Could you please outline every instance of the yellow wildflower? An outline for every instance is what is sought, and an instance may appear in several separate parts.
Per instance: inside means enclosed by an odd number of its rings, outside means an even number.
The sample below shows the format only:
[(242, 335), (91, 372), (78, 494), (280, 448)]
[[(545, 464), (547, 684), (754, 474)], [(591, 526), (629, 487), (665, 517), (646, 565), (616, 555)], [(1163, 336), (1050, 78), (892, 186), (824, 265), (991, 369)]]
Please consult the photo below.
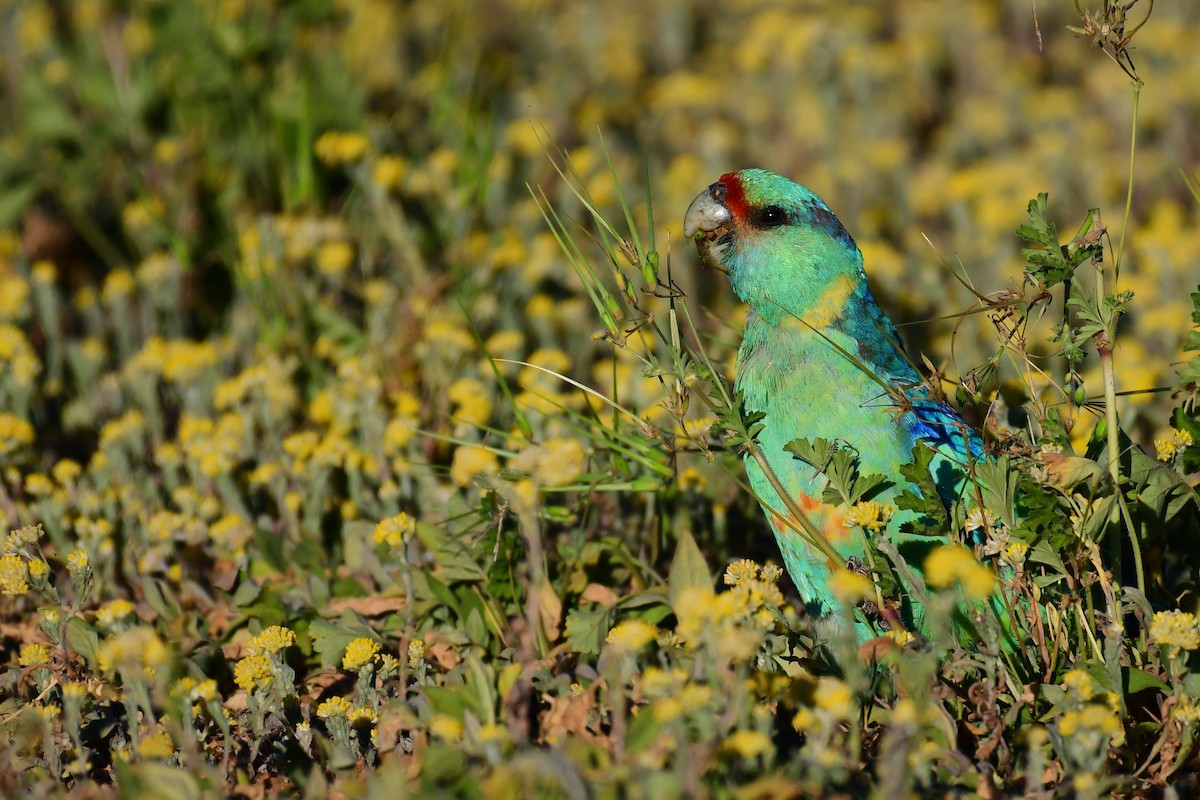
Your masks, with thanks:
[(170, 653), (166, 645), (150, 627), (140, 626), (119, 633), (104, 640), (97, 648), (97, 663), (101, 672), (109, 673), (118, 670), (134, 670), (138, 669), (150, 672), (168, 660)]
[(101, 294), (105, 304), (111, 305), (126, 298), (136, 290), (136, 281), (133, 274), (128, 269), (116, 269), (109, 273), (105, 280)]
[(880, 532), (894, 514), (894, 510), (892, 506), (873, 501), (865, 501), (854, 504), (846, 514), (845, 523), (847, 527), (861, 526), (865, 530), (872, 532)]
[(354, 259), (354, 249), (349, 243), (342, 241), (330, 241), (322, 244), (318, 249), (315, 257), (317, 269), (322, 273), (330, 277), (342, 276), (352, 264)]
[(393, 155), (381, 155), (372, 166), (371, 178), (372, 182), (385, 191), (394, 189), (399, 186), (408, 170), (408, 163), (404, 158)]
[(810, 708), (802, 707), (796, 713), (793, 718), (792, 723), (793, 729), (800, 733), (804, 733), (813, 730), (817, 727), (818, 721), (817, 715)]
[(1156, 644), (1171, 647), (1173, 651), (1180, 649), (1190, 651), (1200, 648), (1200, 622), (1192, 613), (1175, 610), (1155, 613), (1150, 626), (1150, 638)]
[(138, 755), (142, 758), (156, 760), (168, 759), (174, 752), (174, 743), (168, 731), (160, 729), (151, 734), (144, 736), (138, 744)]
[(29, 294), (29, 285), (25, 280), (15, 273), (0, 273), (0, 320), (19, 320), (28, 316), (29, 310), (28, 298)]
[(82, 467), (78, 462), (68, 458), (65, 458), (58, 461), (51, 470), (51, 474), (60, 485), (68, 486), (82, 473)]
[(419, 639), (415, 639), (409, 642), (407, 649), (407, 655), (410, 666), (417, 667), (424, 663), (425, 655), (425, 644), (423, 640)]
[(1177, 696), (1177, 701), (1172, 710), (1172, 717), (1183, 725), (1193, 725), (1200, 721), (1200, 706), (1195, 699), (1186, 695), (1181, 696)]
[(360, 707), (352, 710), (347, 716), (348, 720), (352, 726), (361, 727), (368, 727), (378, 723), (378, 713), (373, 709), (366, 707)]
[(770, 739), (760, 731), (739, 730), (732, 733), (722, 744), (721, 749), (726, 752), (742, 758), (754, 758), (766, 752), (771, 746)]
[(332, 697), (321, 704), (317, 706), (317, 716), (327, 721), (329, 717), (347, 716), (354, 705), (349, 699), (342, 697)]
[(492, 402), (482, 383), (472, 378), (461, 378), (450, 385), (447, 391), (447, 397), (455, 406), (454, 415), (457, 420), (468, 425), (480, 427), (486, 424), (492, 412)]
[(729, 564), (723, 577), (725, 585), (735, 586), (747, 582), (755, 580), (758, 576), (759, 572), (759, 565), (751, 559), (740, 559)]
[(0, 457), (7, 456), (21, 448), (30, 445), (34, 442), (34, 429), (30, 423), (11, 414), (5, 413), (0, 413)]
[(711, 687), (706, 685), (692, 683), (684, 686), (680, 691), (678, 696), (684, 707), (691, 711), (694, 711), (708, 707), (713, 701), (713, 691)]
[(605, 641), (619, 651), (626, 652), (634, 652), (640, 650), (650, 643), (655, 641), (658, 629), (652, 624), (643, 620), (631, 619), (622, 622), (609, 631)]
[(365, 156), (370, 147), (369, 140), (360, 133), (352, 132), (328, 131), (320, 136), (314, 146), (315, 153), (320, 161), (329, 166), (353, 163), (358, 161)]
[(1193, 436), (1187, 430), (1173, 430), (1170, 434), (1156, 439), (1154, 443), (1157, 459), (1163, 462), (1172, 462), (1185, 450), (1194, 444)]
[(56, 706), (34, 705), (36, 706), (32, 706), (34, 712), (46, 720), (52, 720), (61, 715), (61, 709)]
[(650, 706), (651, 711), (658, 720), (665, 723), (673, 720), (680, 716), (684, 713), (684, 705), (680, 698), (668, 696), (656, 699)]
[(47, 496), (53, 493), (55, 487), (49, 478), (45, 475), (41, 473), (30, 473), (25, 478), (25, 490), (30, 494), (34, 496)]
[(815, 695), (816, 703), (819, 708), (829, 712), (838, 720), (847, 720), (852, 712), (854, 707), (852, 694), (848, 686), (841, 680), (833, 677), (826, 676), (819, 679)]
[(295, 644), (295, 633), (286, 627), (276, 625), (266, 628), (248, 642), (247, 647), (247, 653), (251, 655), (272, 654), (277, 653), (289, 646)]
[(573, 482), (583, 473), (587, 456), (583, 446), (578, 440), (567, 438), (555, 438), (547, 441), (540, 445), (530, 446), (521, 452), (514, 464), (515, 468), (530, 473), (536, 482), (544, 486), (564, 486)]
[(430, 722), (430, 732), (436, 737), (444, 740), (448, 742), (454, 742), (461, 738), (463, 734), (463, 725), (458, 719), (442, 714), (436, 714)]
[(1066, 712), (1059, 719), (1058, 726), (1059, 732), (1064, 738), (1098, 736), (1102, 737), (1101, 742), (1105, 744), (1122, 736), (1124, 729), (1118, 717), (1106, 705), (1090, 704), (1081, 709)]
[(707, 487), (707, 479), (699, 470), (693, 467), (688, 467), (679, 472), (677, 479), (678, 486), (681, 491), (686, 492), (703, 493)]
[(483, 447), (470, 445), (462, 445), (455, 449), (450, 471), (451, 480), (457, 485), (464, 488), (470, 485), (475, 478), (482, 475), (494, 474), (499, 471), (499, 461), (496, 455)]
[(356, 673), (373, 662), (380, 649), (379, 643), (369, 638), (361, 637), (350, 642), (345, 651), (342, 666), (344, 670)]
[(1018, 567), (1024, 562), (1029, 550), (1028, 545), (1023, 542), (1017, 541), (1011, 541), (1005, 548), (1001, 555), (1001, 561), (1014, 567)]
[(49, 566), (45, 561), (39, 558), (33, 558), (28, 563), (27, 568), (31, 579), (35, 584), (40, 586), (49, 571)]
[(384, 519), (376, 525), (373, 538), (376, 544), (384, 544), (393, 549), (400, 548), (404, 543), (415, 532), (416, 524), (414, 519), (404, 511), (395, 516)]
[(134, 608), (131, 602), (125, 599), (118, 599), (106, 603), (97, 610), (96, 615), (97, 622), (104, 627), (109, 627), (133, 613)]
[(49, 650), (44, 646), (37, 643), (22, 645), (19, 655), (18, 664), (23, 667), (28, 667), (48, 664), (50, 659)]
[(1096, 688), (1094, 680), (1090, 674), (1081, 669), (1072, 669), (1063, 676), (1061, 686), (1068, 694), (1082, 701), (1090, 701), (1095, 694)]
[(891, 639), (900, 647), (904, 647), (914, 641), (916, 637), (910, 632), (901, 628), (895, 628), (886, 632), (886, 636)]
[(73, 575), (79, 575), (87, 571), (89, 567), (89, 557), (87, 552), (81, 549), (77, 549), (69, 554), (67, 560), (68, 571)]
[(935, 588), (944, 589), (958, 583), (969, 600), (980, 600), (989, 596), (995, 588), (995, 578), (990, 570), (978, 562), (971, 551), (963, 547), (955, 545), (943, 545), (934, 550), (926, 559), (924, 567), (928, 583)]
[(220, 518), (209, 527), (209, 535), (213, 541), (219, 543), (236, 555), (241, 555), (252, 538), (254, 533), (253, 529), (247, 521), (237, 514), (229, 513)]
[(20, 596), (29, 592), (29, 574), (27, 564), (24, 558), (15, 554), (6, 554), (0, 558), (0, 594), (7, 596)]
[(260, 687), (264, 688), (270, 685), (273, 679), (270, 662), (265, 655), (250, 655), (236, 662), (234, 669), (235, 684), (248, 692)]
[(827, 579), (827, 585), (831, 593), (840, 603), (853, 607), (864, 600), (872, 599), (875, 594), (874, 585), (871, 580), (862, 574), (845, 569), (838, 569)]

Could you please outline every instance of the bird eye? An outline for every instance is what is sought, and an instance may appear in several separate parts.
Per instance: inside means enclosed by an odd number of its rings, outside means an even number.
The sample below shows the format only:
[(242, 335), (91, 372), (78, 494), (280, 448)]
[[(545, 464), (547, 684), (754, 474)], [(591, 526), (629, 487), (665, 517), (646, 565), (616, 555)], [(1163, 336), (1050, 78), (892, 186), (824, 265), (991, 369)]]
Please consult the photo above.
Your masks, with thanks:
[(767, 228), (776, 227), (783, 224), (787, 221), (787, 217), (786, 213), (782, 207), (775, 205), (770, 205), (759, 209), (755, 216), (755, 223), (758, 228)]

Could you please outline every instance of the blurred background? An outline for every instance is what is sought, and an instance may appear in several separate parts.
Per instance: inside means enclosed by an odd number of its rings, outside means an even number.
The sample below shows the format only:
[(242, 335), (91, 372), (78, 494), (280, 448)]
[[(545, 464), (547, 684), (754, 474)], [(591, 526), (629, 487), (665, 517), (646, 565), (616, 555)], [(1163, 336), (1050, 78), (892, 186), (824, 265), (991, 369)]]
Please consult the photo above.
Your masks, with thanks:
[[(1071, 2), (916, 0), (909, 2), (554, 2), (550, 0), (304, 0), (280, 2), (237, 0), (7, 1), (0, 12), (4, 90), (0, 130), (0, 321), (11, 324), (6, 399), (30, 412), (46, 443), (87, 454), (97, 427), (124, 407), (102, 377), (116, 375), (152, 339), (215, 342), (226, 372), (253, 362), (258, 347), (291, 353), (371, 352), (386, 382), (432, 398), (465, 375), (491, 385), (490, 371), (476, 372), (462, 309), (499, 356), (544, 357), (557, 368), (586, 379), (606, 349), (591, 340), (599, 325), (530, 194), (537, 185), (571, 214), (580, 211), (546, 156), (561, 147), (600, 209), (618, 209), (617, 188), (605, 149), (635, 209), (644, 210), (646, 179), (652, 191), (659, 251), (670, 253), (674, 279), (706, 310), (717, 354), (728, 359), (738, 340), (730, 292), (679, 240), (682, 213), (695, 193), (726, 171), (754, 165), (790, 175), (823, 196), (858, 240), (877, 291), (898, 321), (914, 322), (962, 311), (972, 298), (946, 275), (941, 258), (956, 264), (984, 294), (1019, 285), (1023, 265), (1014, 231), (1029, 200), (1044, 190), (1065, 237), (1092, 206), (1119, 233), (1127, 180), (1132, 99), (1130, 79), (1087, 40), (1065, 29), (1079, 22)], [(1143, 80), (1132, 230), (1119, 288), (1137, 293), (1117, 354), (1122, 391), (1168, 385), (1188, 325), (1200, 232), (1185, 176), (1200, 168), (1200, 6), (1160, 2), (1130, 52)], [(965, 322), (953, 348), (961, 372), (997, 349), (990, 326), (978, 316)], [(950, 356), (953, 319), (904, 327), (911, 346), (939, 362)], [(1124, 399), (1125, 420), (1147, 441), (1166, 421), (1153, 394)], [(303, 397), (315, 395), (314, 368), (295, 373)], [(652, 385), (628, 390), (649, 410), (659, 397)], [(1098, 370), (1086, 374), (1088, 394), (1099, 393)]]

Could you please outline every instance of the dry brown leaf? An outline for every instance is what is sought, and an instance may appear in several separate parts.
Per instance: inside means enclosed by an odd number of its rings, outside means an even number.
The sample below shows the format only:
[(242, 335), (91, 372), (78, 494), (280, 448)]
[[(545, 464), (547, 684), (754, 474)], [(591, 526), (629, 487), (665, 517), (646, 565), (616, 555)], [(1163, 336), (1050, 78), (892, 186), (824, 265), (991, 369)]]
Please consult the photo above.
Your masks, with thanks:
[(426, 646), (426, 654), (427, 658), (437, 663), (440, 669), (444, 671), (452, 669), (460, 663), (461, 657), (456, 646), (443, 642), (435, 642)]
[(582, 601), (596, 603), (606, 608), (613, 606), (618, 602), (619, 597), (610, 587), (595, 583), (589, 583), (580, 596)]
[(550, 642), (556, 642), (560, 637), (560, 633), (563, 610), (562, 602), (549, 582), (543, 582), (538, 588), (537, 592), (538, 604), (542, 626)]
[(555, 743), (565, 734), (577, 735), (592, 743), (606, 744), (609, 737), (598, 734), (590, 729), (589, 722), (597, 712), (593, 692), (588, 691), (579, 695), (566, 697), (556, 696), (547, 697), (550, 707), (540, 715), (540, 732), (544, 743)]
[(359, 597), (355, 598), (343, 598), (331, 601), (325, 608), (324, 615), (328, 617), (337, 617), (347, 609), (355, 611), (365, 617), (374, 617), (396, 612), (402, 610), (407, 604), (407, 600), (402, 597)]

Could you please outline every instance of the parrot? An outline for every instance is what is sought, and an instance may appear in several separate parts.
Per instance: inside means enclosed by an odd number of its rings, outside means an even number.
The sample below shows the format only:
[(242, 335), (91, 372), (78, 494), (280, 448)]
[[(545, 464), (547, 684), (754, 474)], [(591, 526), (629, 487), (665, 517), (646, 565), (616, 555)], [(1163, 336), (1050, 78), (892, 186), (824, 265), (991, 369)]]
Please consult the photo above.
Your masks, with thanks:
[[(859, 530), (844, 506), (823, 500), (827, 477), (786, 447), (796, 439), (823, 439), (856, 452), (859, 470), (887, 478), (871, 501), (887, 506), (910, 485), (899, 468), (913, 460), (914, 446), (923, 442), (934, 451), (931, 470), (941, 501), (948, 506), (969, 488), (972, 465), (987, 457), (980, 437), (946, 401), (933, 394), (906, 354), (895, 326), (881, 308), (868, 284), (861, 252), (846, 228), (818, 195), (787, 178), (759, 168), (725, 174), (697, 196), (686, 211), (683, 234), (696, 242), (701, 262), (726, 274), (732, 290), (749, 307), (736, 362), (735, 388), (748, 414), (761, 415), (756, 441), (775, 482), (749, 451), (743, 457), (749, 484), (767, 516), (787, 570), (809, 613), (820, 619), (840, 618), (842, 608), (827, 584), (834, 571), (845, 569), (865, 574), (866, 535), (889, 537), (907, 564), (918, 570), (933, 547), (949, 542), (945, 536), (902, 532), (901, 526), (918, 515), (902, 509)], [(910, 597), (901, 597), (876, 609), (866, 602), (858, 607), (882, 628), (925, 629), (924, 609)], [(796, 508), (833, 548), (818, 548), (797, 531)], [(870, 626), (857, 624), (860, 640), (872, 635)]]

